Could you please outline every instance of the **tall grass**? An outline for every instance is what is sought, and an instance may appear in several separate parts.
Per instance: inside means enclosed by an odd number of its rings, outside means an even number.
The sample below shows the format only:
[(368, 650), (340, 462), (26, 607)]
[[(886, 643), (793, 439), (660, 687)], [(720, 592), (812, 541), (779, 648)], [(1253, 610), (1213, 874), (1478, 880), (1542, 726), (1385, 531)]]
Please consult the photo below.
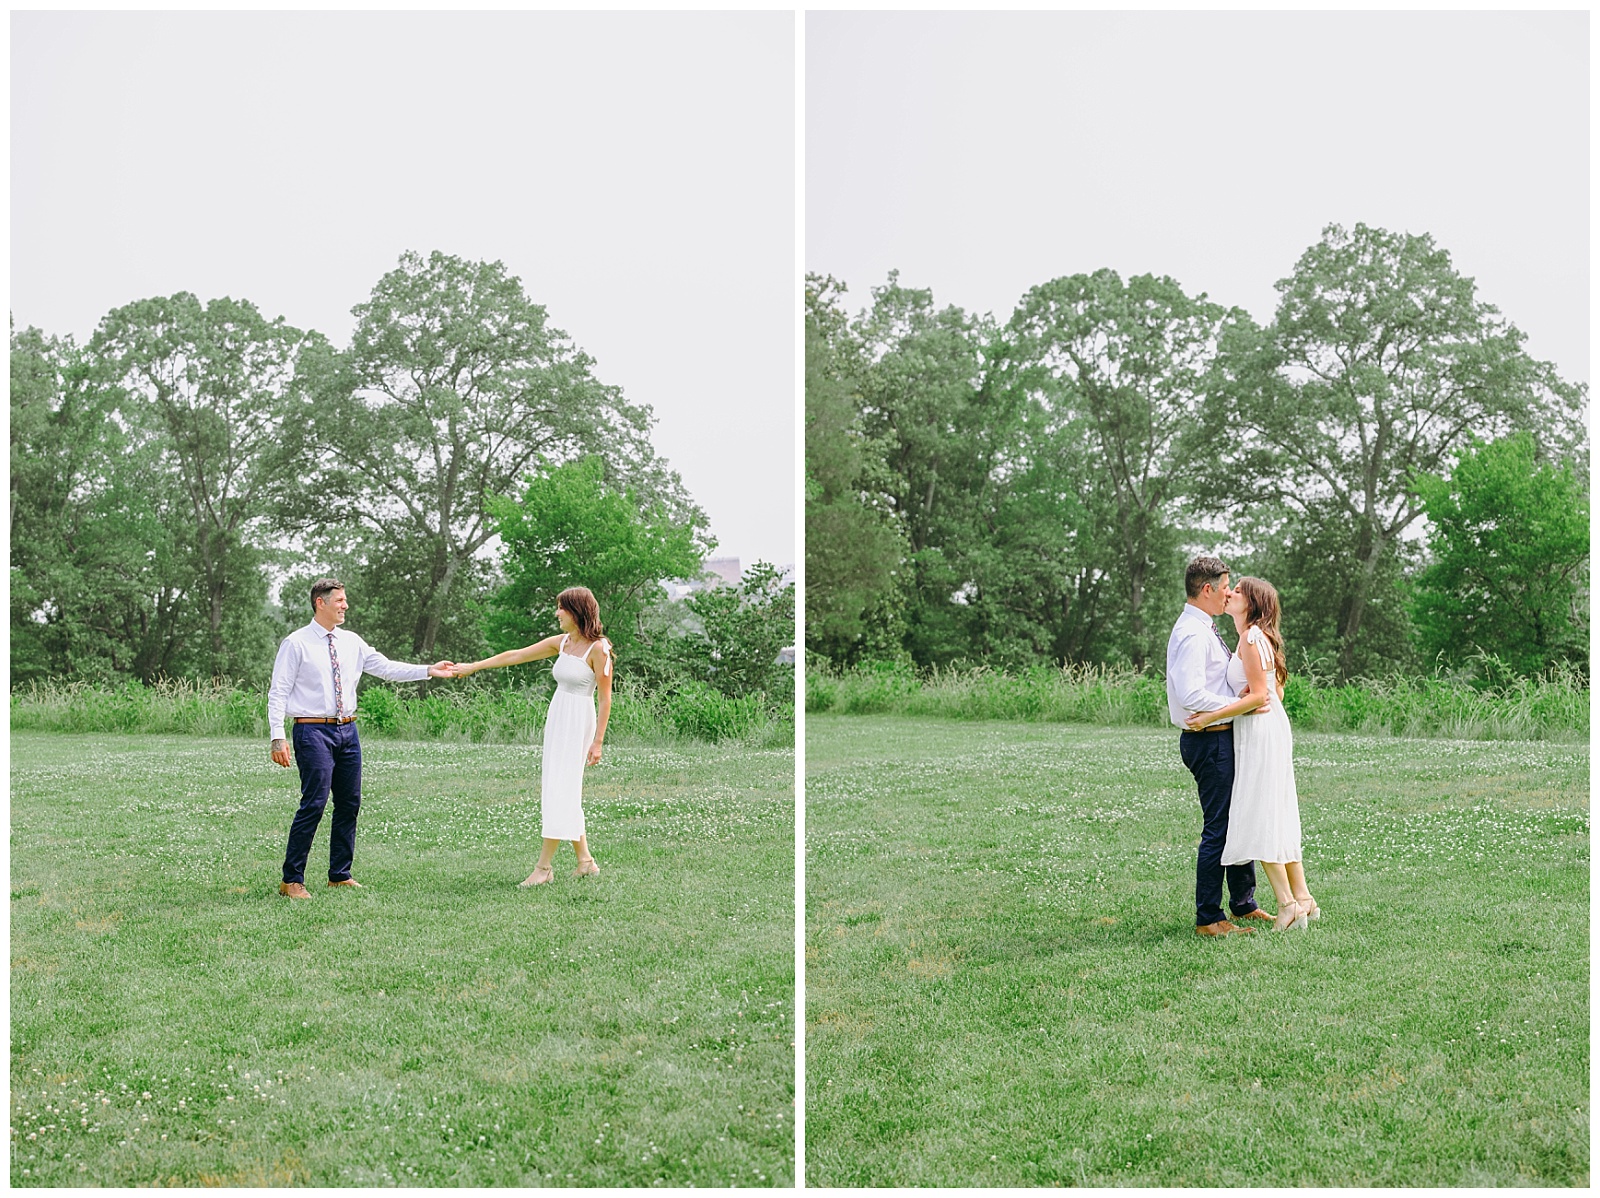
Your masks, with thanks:
[[(920, 670), (902, 662), (877, 662), (841, 671), (814, 660), (806, 666), (807, 713), (890, 714), (947, 718), (1158, 726), (1168, 722), (1164, 677), (1157, 672), (1139, 672), (1130, 668), (1071, 663), (1058, 667), (1035, 666), (1015, 675), (983, 666)], [(1540, 676), (1516, 678), (1495, 686), (1451, 676), (1411, 677), (1400, 675), (1336, 685), (1312, 674), (1291, 674), (1284, 695), (1285, 710), (1296, 727), (1314, 731), (1481, 740), (1588, 740), (1590, 723), (1590, 688), (1583, 676), (1569, 667), (1557, 667)]]
[[(148, 686), (132, 682), (114, 688), (78, 683), (31, 683), (11, 694), (10, 728), (21, 730), (267, 737), (265, 691), (176, 678)], [(383, 684), (364, 688), (358, 704), (363, 735), (409, 740), (505, 744), (535, 741), (541, 736), (549, 698), (549, 687), (512, 690), (448, 686), (417, 696)], [(729, 697), (699, 682), (685, 682), (654, 692), (615, 689), (607, 735), (652, 743), (664, 740), (737, 741), (761, 747), (791, 747), (795, 744), (792, 714), (772, 710), (760, 696)]]

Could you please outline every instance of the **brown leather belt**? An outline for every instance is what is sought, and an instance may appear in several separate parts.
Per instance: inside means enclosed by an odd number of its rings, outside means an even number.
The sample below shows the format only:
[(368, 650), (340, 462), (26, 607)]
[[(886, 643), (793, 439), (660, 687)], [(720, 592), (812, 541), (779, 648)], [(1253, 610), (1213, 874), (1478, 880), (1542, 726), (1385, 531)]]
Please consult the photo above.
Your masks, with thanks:
[(341, 725), (356, 721), (356, 717), (353, 715), (345, 718), (333, 717), (292, 717), (294, 724), (330, 724)]
[[(1203, 732), (1223, 730), (1231, 729), (1232, 725), (1231, 722), (1216, 724), (1211, 724), (1197, 731)], [(1196, 731), (1193, 728), (1189, 731)]]

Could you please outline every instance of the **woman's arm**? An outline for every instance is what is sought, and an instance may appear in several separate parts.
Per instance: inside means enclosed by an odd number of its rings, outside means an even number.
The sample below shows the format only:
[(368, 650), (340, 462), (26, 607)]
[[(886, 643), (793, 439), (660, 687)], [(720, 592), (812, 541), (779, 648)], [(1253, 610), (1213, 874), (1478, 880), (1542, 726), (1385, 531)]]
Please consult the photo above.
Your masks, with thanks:
[(561, 635), (552, 635), (532, 645), (519, 649), (509, 650), (478, 662), (455, 666), (453, 677), (464, 677), (480, 670), (515, 665), (554, 656), (559, 650)]
[(1259, 651), (1252, 645), (1247, 645), (1247, 638), (1241, 638), (1238, 655), (1245, 668), (1247, 689), (1245, 694), (1234, 702), (1214, 711), (1196, 713), (1186, 721), (1191, 728), (1198, 731), (1213, 723), (1222, 722), (1254, 711), (1265, 703), (1275, 691), (1275, 677), (1269, 682), (1267, 668), (1261, 664)]
[(609, 642), (601, 641), (592, 646), (588, 655), (590, 665), (596, 675), (598, 691), (598, 710), (595, 736), (587, 755), (587, 764), (596, 764), (601, 760), (602, 746), (611, 707), (613, 678)]

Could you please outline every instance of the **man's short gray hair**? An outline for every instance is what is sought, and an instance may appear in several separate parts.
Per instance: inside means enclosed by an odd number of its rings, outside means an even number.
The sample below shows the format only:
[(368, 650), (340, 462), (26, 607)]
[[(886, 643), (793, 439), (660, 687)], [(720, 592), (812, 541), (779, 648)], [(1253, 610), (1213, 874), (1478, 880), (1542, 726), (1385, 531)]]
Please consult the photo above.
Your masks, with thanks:
[(313, 582), (310, 592), (311, 605), (315, 614), (318, 598), (324, 598), (333, 591), (345, 589), (343, 583), (336, 579), (329, 577), (325, 577)]
[(1218, 557), (1209, 555), (1199, 555), (1190, 561), (1185, 572), (1185, 585), (1187, 598), (1197, 598), (1208, 583), (1215, 586), (1223, 576), (1230, 573), (1229, 567)]

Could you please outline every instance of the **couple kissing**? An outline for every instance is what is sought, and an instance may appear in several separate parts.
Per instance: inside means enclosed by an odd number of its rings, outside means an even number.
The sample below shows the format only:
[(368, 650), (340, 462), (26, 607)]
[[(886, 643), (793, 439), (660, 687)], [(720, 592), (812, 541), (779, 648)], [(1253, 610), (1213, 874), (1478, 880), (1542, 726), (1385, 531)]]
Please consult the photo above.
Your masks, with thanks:
[[(1280, 627), (1281, 611), (1277, 591), (1264, 580), (1245, 576), (1230, 585), (1230, 568), (1217, 556), (1194, 557), (1185, 570), (1186, 602), (1168, 639), (1166, 685), (1170, 721), (1181, 730), (1179, 754), (1195, 779), (1204, 822), (1196, 861), (1196, 932), (1206, 937), (1249, 933), (1253, 922), (1270, 923), (1275, 930), (1303, 929), (1322, 913), (1307, 887), (1302, 860), (1300, 819), (1292, 756), (1292, 732), (1281, 702), (1287, 671)], [(1278, 909), (1275, 916), (1260, 909), (1255, 900), (1255, 862), (1259, 860), (1272, 886)], [(1230, 651), (1213, 621), (1222, 614), (1231, 616), (1239, 636), (1237, 653)], [(1222, 905), (1225, 879), (1232, 919), (1225, 918)]]

